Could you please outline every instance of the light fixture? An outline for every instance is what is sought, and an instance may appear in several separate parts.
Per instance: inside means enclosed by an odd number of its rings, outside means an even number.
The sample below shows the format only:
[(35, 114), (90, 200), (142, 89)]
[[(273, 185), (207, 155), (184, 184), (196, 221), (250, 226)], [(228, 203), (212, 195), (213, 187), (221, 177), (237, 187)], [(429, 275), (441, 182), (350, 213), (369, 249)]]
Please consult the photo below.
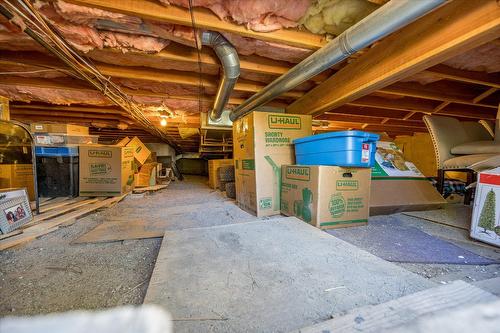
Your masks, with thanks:
[(166, 127), (167, 125), (167, 121), (166, 116), (159, 116), (161, 117), (160, 124), (162, 127)]

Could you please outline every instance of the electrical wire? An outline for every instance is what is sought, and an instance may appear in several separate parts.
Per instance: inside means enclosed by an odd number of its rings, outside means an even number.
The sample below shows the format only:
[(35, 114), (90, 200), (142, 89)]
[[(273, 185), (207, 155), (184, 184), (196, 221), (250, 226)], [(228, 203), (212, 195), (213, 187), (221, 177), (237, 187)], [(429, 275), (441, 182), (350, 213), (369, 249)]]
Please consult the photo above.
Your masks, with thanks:
[[(15, 0), (18, 6), (14, 5), (10, 0), (4, 0), (3, 2), (8, 9), (0, 4), (0, 13), (19, 27), (36, 41), (58, 57), (75, 72), (76, 77), (85, 80), (101, 92), (114, 103), (122, 108), (131, 115), (131, 117), (152, 134), (158, 136), (178, 150), (180, 150), (177, 144), (171, 140), (169, 136), (151, 123), (142, 111), (140, 107), (127, 95), (121, 91), (120, 87), (111, 81), (109, 77), (103, 76), (94, 65), (75, 51), (71, 45), (63, 38), (46, 18), (27, 0)], [(25, 26), (13, 20), (15, 14), (22, 19)]]
[(201, 47), (201, 41), (199, 41), (199, 37), (197, 32), (194, 14), (193, 9), (192, 0), (189, 0), (189, 10), (191, 18), (191, 23), (197, 51), (198, 69), (199, 88), (198, 93), (198, 108), (200, 115), (202, 111), (202, 101), (205, 94), (204, 91), (203, 81), (202, 74), (202, 67), (200, 47)]

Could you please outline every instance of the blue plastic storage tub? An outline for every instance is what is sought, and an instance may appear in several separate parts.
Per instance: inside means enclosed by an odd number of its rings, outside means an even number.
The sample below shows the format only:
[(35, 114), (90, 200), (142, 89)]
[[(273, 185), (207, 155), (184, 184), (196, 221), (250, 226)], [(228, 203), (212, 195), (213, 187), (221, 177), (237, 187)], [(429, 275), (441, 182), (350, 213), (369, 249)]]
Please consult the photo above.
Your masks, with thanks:
[(295, 147), (296, 163), (300, 165), (326, 165), (352, 167), (372, 167), (375, 161), (376, 143), (379, 139), (379, 135), (361, 131), (342, 131), (338, 132), (330, 132), (322, 134), (310, 136), (294, 140)]

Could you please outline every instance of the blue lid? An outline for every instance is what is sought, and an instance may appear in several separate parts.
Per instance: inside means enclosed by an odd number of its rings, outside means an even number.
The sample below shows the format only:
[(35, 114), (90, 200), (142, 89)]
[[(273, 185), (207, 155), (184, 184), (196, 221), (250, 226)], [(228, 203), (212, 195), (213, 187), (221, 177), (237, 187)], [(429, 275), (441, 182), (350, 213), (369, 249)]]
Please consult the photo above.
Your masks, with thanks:
[(336, 131), (319, 134), (293, 140), (293, 143), (296, 144), (304, 143), (314, 141), (326, 139), (345, 137), (360, 137), (365, 139), (369, 141), (378, 141), (380, 137), (379, 135), (372, 133), (361, 131), (352, 130), (350, 131)]
[(35, 155), (38, 156), (52, 157), (63, 156), (79, 156), (79, 152), (78, 147), (52, 147), (40, 146), (36, 146), (35, 149)]

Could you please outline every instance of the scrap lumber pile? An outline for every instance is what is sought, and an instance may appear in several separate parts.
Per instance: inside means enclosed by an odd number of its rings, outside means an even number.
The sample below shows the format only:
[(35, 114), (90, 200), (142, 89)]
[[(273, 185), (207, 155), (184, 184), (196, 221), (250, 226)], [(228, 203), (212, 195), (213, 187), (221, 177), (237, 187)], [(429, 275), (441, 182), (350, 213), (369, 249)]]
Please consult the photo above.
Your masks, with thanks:
[(25, 225), (20, 229), (8, 234), (4, 235), (0, 239), (0, 250), (4, 250), (30, 241), (38, 237), (49, 233), (56, 230), (62, 226), (67, 226), (72, 224), (78, 219), (101, 208), (107, 208), (112, 206), (122, 200), (127, 194), (116, 197), (102, 197), (96, 198), (84, 197), (80, 197), (73, 199), (64, 198), (64, 199), (57, 198), (43, 202), (40, 210), (40, 214), (34, 216), (34, 219), (29, 223)]

